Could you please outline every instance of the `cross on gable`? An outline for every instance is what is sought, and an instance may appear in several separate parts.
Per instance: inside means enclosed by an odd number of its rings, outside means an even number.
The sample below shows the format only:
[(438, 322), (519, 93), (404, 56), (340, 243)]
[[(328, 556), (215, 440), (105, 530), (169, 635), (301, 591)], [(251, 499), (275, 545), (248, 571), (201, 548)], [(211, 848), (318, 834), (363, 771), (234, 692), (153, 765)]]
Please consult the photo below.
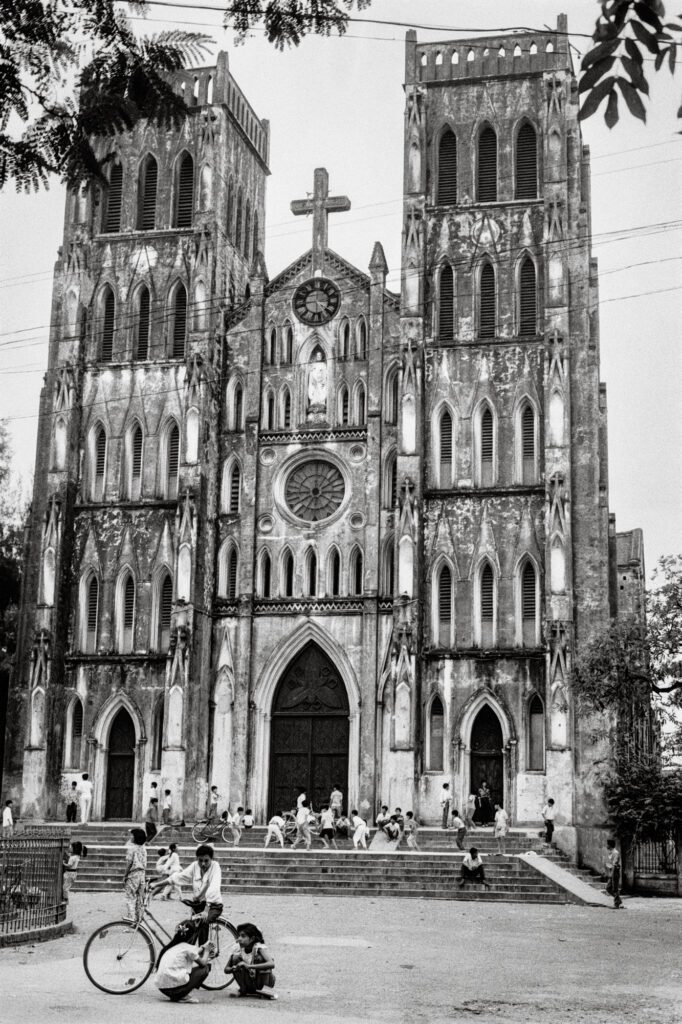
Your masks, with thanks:
[(329, 177), (326, 168), (317, 168), (314, 172), (314, 189), (312, 198), (301, 200), (295, 200), (291, 202), (291, 210), (294, 215), (313, 214), (313, 270), (321, 270), (328, 239), (328, 214), (332, 212), (344, 212), (351, 209), (351, 202), (347, 196), (329, 196)]

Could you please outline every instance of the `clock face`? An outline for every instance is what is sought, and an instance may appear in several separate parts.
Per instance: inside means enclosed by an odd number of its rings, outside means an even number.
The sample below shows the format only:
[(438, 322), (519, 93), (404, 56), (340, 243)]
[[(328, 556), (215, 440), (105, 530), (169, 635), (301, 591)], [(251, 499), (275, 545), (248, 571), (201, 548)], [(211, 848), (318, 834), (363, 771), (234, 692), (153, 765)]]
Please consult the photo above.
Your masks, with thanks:
[(332, 319), (339, 309), (340, 301), (340, 292), (336, 285), (328, 279), (322, 278), (314, 278), (300, 285), (294, 294), (293, 301), (293, 309), (299, 320), (308, 325), (315, 326), (325, 323)]

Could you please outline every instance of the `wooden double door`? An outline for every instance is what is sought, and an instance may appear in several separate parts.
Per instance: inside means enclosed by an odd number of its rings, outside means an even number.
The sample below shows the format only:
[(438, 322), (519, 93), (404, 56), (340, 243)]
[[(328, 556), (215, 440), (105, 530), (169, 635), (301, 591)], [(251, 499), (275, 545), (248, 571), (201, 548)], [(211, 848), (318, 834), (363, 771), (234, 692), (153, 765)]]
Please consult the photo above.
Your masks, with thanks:
[(108, 748), (107, 775), (105, 806), (105, 819), (131, 820), (133, 816), (136, 741), (134, 724), (129, 713), (123, 707), (115, 717), (110, 730)]
[(348, 811), (347, 800), (349, 725), (349, 707), (344, 683), (332, 662), (318, 646), (311, 641), (285, 670), (276, 692), (271, 720), (269, 805), (269, 815), (294, 807), (300, 789), (305, 789), (314, 809), (319, 810), (321, 804), (327, 802), (333, 786), (338, 785), (344, 793), (344, 809)]
[(483, 782), (487, 782), (491, 795), (491, 803), (504, 802), (504, 774), (503, 737), (501, 725), (495, 712), (489, 705), (485, 705), (479, 712), (473, 723), (470, 745), (470, 771), (471, 785), (470, 792), (477, 794)]

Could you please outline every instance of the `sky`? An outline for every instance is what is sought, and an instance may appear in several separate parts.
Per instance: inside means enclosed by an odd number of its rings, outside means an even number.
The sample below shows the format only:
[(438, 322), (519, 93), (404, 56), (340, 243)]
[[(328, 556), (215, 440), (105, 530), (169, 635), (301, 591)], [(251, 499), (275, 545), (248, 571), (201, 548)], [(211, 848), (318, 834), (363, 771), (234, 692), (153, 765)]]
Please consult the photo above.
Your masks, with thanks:
[[(146, 33), (185, 27), (209, 34), (215, 42), (211, 52), (228, 51), (231, 71), (258, 115), (271, 121), (271, 143), (266, 205), (266, 264), (271, 278), (311, 245), (311, 223), (290, 213), (289, 203), (312, 191), (314, 167), (328, 168), (331, 193), (350, 196), (352, 211), (329, 217), (329, 247), (365, 271), (376, 239), (382, 242), (389, 266), (388, 287), (399, 291), (402, 182), (404, 38), (407, 25), (415, 25), (419, 41), (444, 41), (507, 28), (555, 28), (557, 14), (566, 13), (577, 68), (599, 9), (595, 0), (526, 0), (522, 2), (437, 0), (374, 0), (342, 38), (308, 38), (297, 48), (279, 53), (257, 31), (240, 47), (222, 26), (220, 11), (199, 10), (198, 0), (185, 0), (191, 9), (155, 5), (145, 23), (136, 19), (135, 28)], [(646, 126), (623, 111), (619, 124), (609, 132), (600, 113), (584, 122), (583, 136), (591, 151), (593, 255), (600, 261), (601, 375), (608, 387), (610, 503), (619, 530), (643, 527), (648, 573), (662, 554), (682, 552), (682, 420), (679, 396), (682, 373), (680, 322), (682, 286), (681, 124), (676, 117), (682, 82), (665, 71), (655, 74), (652, 60), (648, 65), (651, 93)], [(49, 191), (26, 196), (0, 192), (0, 416), (9, 419), (17, 469), (28, 487), (34, 462), (39, 394), (46, 365), (53, 269), (63, 230), (64, 189), (54, 181)], [(370, 18), (404, 25), (367, 23)]]

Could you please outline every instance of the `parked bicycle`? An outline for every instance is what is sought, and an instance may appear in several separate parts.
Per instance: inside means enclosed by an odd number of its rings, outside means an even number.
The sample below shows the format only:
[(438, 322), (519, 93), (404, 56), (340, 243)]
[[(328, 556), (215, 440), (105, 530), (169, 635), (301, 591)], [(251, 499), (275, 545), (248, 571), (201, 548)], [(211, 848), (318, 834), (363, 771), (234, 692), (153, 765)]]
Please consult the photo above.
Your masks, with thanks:
[(222, 818), (220, 819), (207, 819), (197, 822), (192, 829), (192, 838), (197, 843), (215, 842), (220, 837), (226, 845), (233, 846), (239, 833), (237, 829), (233, 827), (231, 823)]
[[(116, 920), (100, 926), (89, 938), (83, 951), (83, 961), (85, 972), (91, 983), (104, 992), (115, 995), (127, 994), (141, 987), (152, 973), (160, 950), (172, 937), (165, 927), (151, 912), (152, 886), (154, 879), (148, 879), (145, 886), (142, 914), (137, 922)], [(209, 973), (201, 987), (210, 990), (221, 990), (233, 982), (233, 975), (225, 975), (224, 970), (237, 937), (236, 928), (223, 917), (208, 925), (208, 941), (214, 945), (216, 952), (210, 963)], [(182, 899), (183, 904), (193, 909), (193, 901)]]

